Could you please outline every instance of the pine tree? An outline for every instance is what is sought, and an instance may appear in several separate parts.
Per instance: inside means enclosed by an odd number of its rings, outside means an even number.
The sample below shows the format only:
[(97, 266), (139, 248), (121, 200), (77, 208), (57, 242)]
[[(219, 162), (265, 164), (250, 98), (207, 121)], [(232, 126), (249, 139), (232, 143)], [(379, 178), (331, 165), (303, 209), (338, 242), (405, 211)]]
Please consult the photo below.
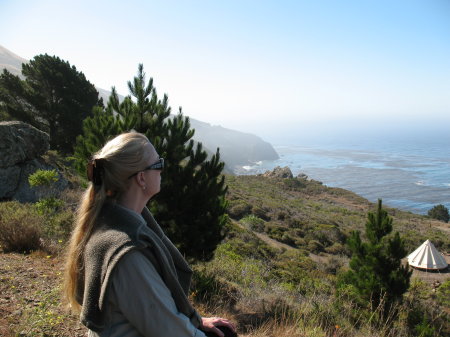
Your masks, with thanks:
[(402, 300), (403, 295), (409, 287), (409, 283), (411, 272), (408, 266), (401, 265), (401, 259), (406, 256), (406, 251), (402, 239), (397, 231), (392, 238), (385, 237), (391, 233), (393, 228), (392, 224), (393, 220), (382, 207), (382, 201), (378, 199), (378, 206), (375, 213), (369, 211), (366, 226), (366, 236), (369, 242), (362, 242), (359, 231), (353, 231), (347, 243), (352, 255), (350, 263), (350, 270), (343, 275), (340, 281), (340, 285), (345, 284), (351, 284), (357, 291), (360, 304), (365, 304), (370, 303), (372, 308), (377, 308), (383, 300), (382, 306), (383, 313), (388, 313), (393, 304)]
[(193, 140), (194, 131), (190, 127), (189, 118), (182, 115), (181, 107), (177, 116), (171, 116), (171, 109), (168, 104), (168, 98), (165, 94), (162, 100), (158, 98), (152, 77), (146, 84), (143, 66), (139, 65), (137, 76), (127, 84), (132, 96), (127, 96), (121, 104), (114, 88), (106, 108), (95, 108), (93, 116), (86, 119), (83, 124), (83, 134), (77, 138), (75, 149), (75, 158), (77, 166), (81, 172), (85, 172), (85, 164), (90, 155), (102, 147), (107, 140), (123, 132), (134, 130), (145, 134), (155, 147), (157, 151), (165, 160), (165, 168), (162, 174), (161, 190), (148, 205), (158, 221), (172, 240), (188, 258), (206, 260), (210, 258), (217, 245), (223, 238), (223, 229), (226, 222), (225, 210), (226, 206), (225, 196), (226, 188), (221, 172), (224, 165), (220, 160), (219, 149), (209, 160), (200, 143), (195, 144)]
[(22, 80), (17, 76), (13, 75), (6, 70), (0, 76), (0, 104), (3, 111), (3, 116), (13, 119), (21, 120), (49, 133), (50, 137), (50, 147), (65, 154), (72, 153), (74, 140), (81, 132), (83, 119), (91, 115), (92, 108), (97, 104), (103, 104), (98, 98), (98, 93), (94, 86), (85, 78), (84, 74), (78, 71), (75, 66), (71, 66), (67, 61), (62, 60), (58, 57), (45, 54), (36, 56), (30, 62), (22, 64), (22, 73), (26, 80)]

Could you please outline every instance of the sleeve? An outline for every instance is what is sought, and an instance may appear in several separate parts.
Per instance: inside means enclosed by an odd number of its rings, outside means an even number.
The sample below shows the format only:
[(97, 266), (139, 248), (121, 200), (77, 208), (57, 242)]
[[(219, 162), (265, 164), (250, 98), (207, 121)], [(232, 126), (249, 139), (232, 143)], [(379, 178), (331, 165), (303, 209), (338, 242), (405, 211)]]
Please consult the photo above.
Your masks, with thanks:
[(186, 336), (205, 337), (204, 333), (196, 328), (190, 321), (188, 317), (178, 311), (174, 301), (169, 290), (166, 286), (152, 263), (145, 257), (143, 253), (137, 250), (134, 250), (123, 256), (116, 266), (112, 276), (110, 292), (114, 293), (113, 300), (115, 305), (125, 317), (142, 335), (147, 337), (172, 336)]

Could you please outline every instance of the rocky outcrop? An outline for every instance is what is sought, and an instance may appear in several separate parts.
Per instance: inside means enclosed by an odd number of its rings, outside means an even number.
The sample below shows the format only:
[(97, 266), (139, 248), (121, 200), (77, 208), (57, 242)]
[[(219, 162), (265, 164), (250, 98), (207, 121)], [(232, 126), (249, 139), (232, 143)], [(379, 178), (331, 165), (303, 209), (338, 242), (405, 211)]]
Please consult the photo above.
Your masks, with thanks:
[(266, 171), (263, 175), (263, 176), (273, 178), (293, 178), (293, 176), (292, 172), (289, 167), (283, 167), (277, 166), (271, 171)]
[[(49, 150), (49, 135), (25, 123), (16, 121), (9, 122), (0, 122), (0, 200), (17, 200), (21, 202), (33, 202), (37, 201), (36, 191), (31, 188), (28, 182), (28, 176), (39, 169), (46, 170), (54, 169), (55, 168), (43, 162), (41, 156)], [(67, 187), (68, 183), (59, 173), (59, 179), (55, 186), (56, 190), (61, 190)]]

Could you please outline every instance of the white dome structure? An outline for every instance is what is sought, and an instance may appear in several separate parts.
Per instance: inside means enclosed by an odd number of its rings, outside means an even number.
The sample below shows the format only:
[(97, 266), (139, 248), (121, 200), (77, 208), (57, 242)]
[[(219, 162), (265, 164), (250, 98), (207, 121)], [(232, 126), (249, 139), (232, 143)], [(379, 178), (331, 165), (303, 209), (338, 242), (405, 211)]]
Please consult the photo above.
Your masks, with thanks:
[(444, 257), (435, 247), (431, 241), (426, 240), (423, 244), (407, 257), (409, 265), (420, 269), (431, 270), (440, 270), (449, 267)]

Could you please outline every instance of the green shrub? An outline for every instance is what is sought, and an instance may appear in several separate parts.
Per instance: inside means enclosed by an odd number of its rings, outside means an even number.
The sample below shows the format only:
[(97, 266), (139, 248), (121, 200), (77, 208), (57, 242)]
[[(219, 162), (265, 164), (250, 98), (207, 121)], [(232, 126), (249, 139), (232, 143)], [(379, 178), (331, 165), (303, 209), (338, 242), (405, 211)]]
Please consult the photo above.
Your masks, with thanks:
[(250, 213), (252, 207), (247, 203), (241, 200), (237, 201), (239, 202), (230, 202), (229, 204), (228, 213), (231, 218), (235, 219), (239, 219), (246, 215)]
[(437, 294), (436, 292), (438, 303), (441, 305), (445, 307), (450, 308), (450, 279), (447, 279), (437, 290)]
[(54, 182), (58, 181), (58, 175), (55, 169), (53, 170), (40, 170), (40, 169), (35, 172), (34, 173), (29, 175), (28, 180), (31, 187), (37, 187), (41, 186), (50, 187)]
[(42, 235), (42, 224), (44, 220), (41, 215), (36, 212), (33, 208), (15, 201), (10, 202), (4, 202), (0, 203), (0, 243), (4, 252), (11, 252), (28, 253), (32, 251), (40, 249), (42, 245), (41, 237)]
[(219, 305), (222, 307), (231, 308), (236, 302), (238, 295), (238, 290), (230, 285), (223, 277), (221, 278), (209, 267), (200, 265), (195, 267), (193, 276), (191, 289), (192, 289), (191, 295), (195, 301), (199, 301), (207, 305), (210, 305), (216, 307)]
[(277, 215), (277, 219), (283, 221), (284, 221), (288, 215), (287, 213), (283, 211), (279, 211)]
[(433, 207), (433, 208), (428, 211), (428, 216), (430, 216), (430, 217), (444, 222), (448, 222), (450, 219), (449, 210), (444, 205), (440, 204)]
[(266, 223), (264, 230), (270, 238), (281, 242), (282, 240), (283, 235), (288, 229), (284, 227), (277, 225), (269, 223)]
[(284, 186), (286, 189), (291, 190), (299, 190), (305, 188), (306, 185), (305, 182), (300, 179), (294, 178), (288, 178), (283, 180)]
[(304, 225), (301, 220), (294, 218), (291, 218), (287, 219), (287, 225), (289, 228), (293, 228), (298, 229), (303, 227)]
[(296, 242), (295, 238), (288, 233), (286, 231), (281, 237), (280, 242), (281, 242), (294, 247), (296, 246)]
[(307, 247), (308, 247), (307, 249), (312, 252), (317, 254), (324, 251), (324, 247), (323, 247), (322, 243), (316, 240), (310, 240), (308, 243)]
[(306, 247), (307, 243), (307, 241), (305, 239), (301, 238), (296, 238), (295, 241), (295, 246), (299, 248), (304, 247)]
[(252, 214), (250, 215), (248, 215), (241, 219), (241, 222), (249, 229), (258, 232), (262, 232), (264, 231), (264, 227), (265, 221)]
[(35, 206), (39, 214), (44, 215), (49, 215), (55, 212), (59, 208), (63, 205), (63, 202), (55, 197), (55, 193), (52, 188), (54, 183), (59, 180), (56, 170), (39, 170), (29, 175), (28, 180), (31, 187), (37, 189), (37, 193), (40, 200), (35, 203)]
[(241, 258), (254, 258), (263, 260), (268, 259), (272, 259), (276, 254), (274, 249), (270, 247), (252, 233), (242, 232), (232, 239), (228, 240), (220, 245), (219, 246), (216, 251), (216, 255), (219, 256), (224, 253), (227, 254), (235, 254)]
[(45, 198), (41, 199), (34, 204), (35, 207), (38, 213), (42, 215), (48, 215), (53, 213), (64, 204), (62, 200), (52, 197), (48, 197), (50, 198)]
[(268, 211), (266, 208), (262, 208), (257, 206), (253, 206), (252, 210), (251, 212), (257, 217), (262, 219), (266, 221), (270, 220), (270, 216), (268, 215)]
[(334, 244), (330, 246), (325, 248), (325, 252), (335, 255), (349, 255), (349, 251), (348, 251), (347, 247), (338, 242), (335, 242)]
[(208, 271), (213, 275), (219, 275), (232, 283), (240, 285), (241, 291), (245, 293), (251, 292), (253, 287), (257, 286), (261, 287), (265, 285), (264, 275), (266, 274), (265, 270), (268, 266), (260, 260), (253, 257), (249, 257), (239, 254), (239, 249), (236, 245), (237, 242), (232, 243), (229, 242), (219, 245), (216, 251), (214, 260), (208, 264)]
[(274, 261), (274, 266), (271, 270), (271, 275), (280, 282), (291, 283), (294, 288), (304, 294), (309, 292), (313, 293), (315, 289), (316, 284), (319, 280), (312, 276), (317, 269), (316, 264), (303, 252), (295, 250), (289, 250), (278, 256), (278, 261)]
[(415, 336), (426, 337), (434, 337), (435, 335), (435, 330), (434, 328), (427, 319), (426, 315), (422, 315), (422, 319), (414, 328), (415, 332)]
[(54, 196), (53, 185), (59, 179), (58, 174), (55, 169), (51, 170), (42, 170), (40, 169), (33, 173), (29, 175), (28, 180), (29, 183), (32, 188), (36, 189), (37, 193), (39, 199), (43, 199), (48, 198)]
[(320, 265), (321, 269), (322, 270), (327, 273), (329, 274), (336, 275), (338, 271), (343, 265), (343, 260), (333, 256), (331, 256), (331, 257), (325, 260), (325, 262)]
[(47, 239), (55, 241), (61, 241), (65, 242), (69, 237), (71, 233), (74, 220), (74, 213), (69, 210), (61, 210), (56, 213), (50, 217), (47, 217), (47, 221), (45, 223), (44, 230), (44, 234)]

